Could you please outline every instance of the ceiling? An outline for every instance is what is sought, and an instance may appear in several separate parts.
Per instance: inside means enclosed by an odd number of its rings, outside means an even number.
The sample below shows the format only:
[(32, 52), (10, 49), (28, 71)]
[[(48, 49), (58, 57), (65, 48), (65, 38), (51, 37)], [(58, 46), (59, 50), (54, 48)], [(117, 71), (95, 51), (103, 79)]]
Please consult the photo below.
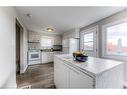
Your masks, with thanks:
[[(78, 27), (85, 26), (92, 23), (102, 19), (109, 16), (126, 8), (127, 7), (110, 7), (95, 7), (97, 6), (92, 7), (88, 6), (90, 7), (32, 7), (28, 6), (30, 7), (16, 7), (16, 9), (23, 22), (28, 30), (36, 32), (52, 33), (57, 34), (62, 34), (62, 33), (74, 28)], [(52, 32), (48, 32), (45, 30), (49, 27), (50, 27), (54, 29), (54, 31)], [(29, 16), (25, 15), (27, 14), (31, 14)]]

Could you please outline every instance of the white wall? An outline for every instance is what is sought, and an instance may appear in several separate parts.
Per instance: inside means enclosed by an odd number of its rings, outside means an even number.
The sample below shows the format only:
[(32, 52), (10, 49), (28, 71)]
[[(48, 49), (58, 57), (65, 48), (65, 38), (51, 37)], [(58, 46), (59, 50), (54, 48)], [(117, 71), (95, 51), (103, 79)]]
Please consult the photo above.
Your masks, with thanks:
[[(15, 11), (15, 8), (11, 7), (0, 7), (0, 88), (15, 88), (17, 87), (16, 82), (16, 60), (15, 62), (16, 58), (15, 45), (15, 20), (16, 22), (15, 18), (18, 17)], [(27, 43), (25, 42), (27, 38), (27, 34), (25, 29), (24, 27), (24, 31), (23, 33), (24, 37), (23, 39), (25, 44), (23, 44), (23, 49), (24, 51), (23, 54), (26, 55), (21, 58), (26, 58), (27, 60), (26, 56), (27, 57), (26, 53), (27, 49)], [(26, 68), (26, 62), (24, 59), (22, 68), (23, 70), (25, 66)], [(18, 19), (22, 26), (21, 20), (19, 20), (19, 17)]]
[(79, 38), (79, 28), (72, 28), (74, 29), (70, 29), (70, 30), (63, 33), (62, 35), (63, 39), (70, 38)]
[[(126, 18), (127, 18), (127, 9), (125, 10), (124, 10), (111, 16), (110, 16), (99, 21), (91, 24), (87, 26), (85, 26), (80, 29), (80, 33), (84, 30), (88, 29), (97, 25), (98, 25), (98, 44), (99, 42), (98, 48), (99, 52), (98, 50), (99, 53), (99, 57), (102, 57), (102, 38), (103, 40), (102, 35), (103, 31), (102, 30), (102, 26), (109, 23), (119, 20)], [(125, 62), (124, 67), (124, 81), (126, 81), (127, 83), (127, 61), (122, 61)]]

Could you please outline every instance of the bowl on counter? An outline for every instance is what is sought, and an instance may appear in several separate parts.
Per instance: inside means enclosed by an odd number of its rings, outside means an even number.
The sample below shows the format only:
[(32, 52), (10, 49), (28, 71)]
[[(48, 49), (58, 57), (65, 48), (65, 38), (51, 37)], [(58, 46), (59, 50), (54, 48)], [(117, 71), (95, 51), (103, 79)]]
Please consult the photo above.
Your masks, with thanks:
[(88, 56), (83, 54), (79, 52), (74, 52), (73, 54), (73, 58), (75, 61), (84, 62), (88, 60)]

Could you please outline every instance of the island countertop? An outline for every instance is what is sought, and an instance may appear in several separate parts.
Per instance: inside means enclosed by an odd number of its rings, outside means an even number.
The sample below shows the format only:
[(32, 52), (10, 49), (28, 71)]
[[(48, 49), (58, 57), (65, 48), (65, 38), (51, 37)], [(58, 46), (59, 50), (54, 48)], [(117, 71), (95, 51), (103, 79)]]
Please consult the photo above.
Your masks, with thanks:
[(79, 68), (88, 72), (89, 73), (93, 73), (91, 74), (96, 75), (102, 73), (115, 67), (119, 65), (122, 65), (123, 63), (123, 62), (111, 60), (99, 58), (93, 57), (88, 57), (88, 60), (85, 62), (78, 62), (73, 60), (73, 56), (68, 54), (63, 54), (59, 55), (56, 55), (54, 56), (64, 61), (69, 65)]

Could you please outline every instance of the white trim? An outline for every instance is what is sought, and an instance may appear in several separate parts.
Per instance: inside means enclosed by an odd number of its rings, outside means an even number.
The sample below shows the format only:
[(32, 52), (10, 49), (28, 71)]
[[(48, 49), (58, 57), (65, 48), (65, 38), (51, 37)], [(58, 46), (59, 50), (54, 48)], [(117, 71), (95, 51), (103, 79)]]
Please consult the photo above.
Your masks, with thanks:
[[(92, 50), (87, 50), (86, 48), (86, 51), (94, 52), (94, 48), (95, 50), (94, 45), (94, 36), (95, 36), (93, 31), (87, 31), (82, 34), (84, 34), (83, 37), (85, 36), (86, 35), (90, 33), (94, 34), (93, 35), (93, 39), (92, 44), (93, 42), (93, 46)], [(87, 43), (86, 41), (85, 43), (84, 37), (83, 40), (83, 44), (84, 44)], [(84, 45), (83, 46), (83, 50), (84, 49)]]
[(105, 50), (106, 44), (105, 45), (106, 40), (106, 36), (105, 32), (106, 34), (105, 25), (103, 25), (102, 28), (102, 57), (105, 57), (105, 52), (106, 48)]
[(27, 71), (28, 65), (26, 65), (26, 67), (22, 70), (20, 70), (20, 74), (21, 74), (25, 73), (26, 69)]
[(23, 56), (24, 56), (23, 51), (24, 46), (23, 45), (23, 35), (24, 31), (22, 30), (20, 30), (20, 74), (22, 71), (24, 61)]
[[(83, 48), (82, 43), (82, 39), (83, 41), (82, 37), (82, 33), (83, 34), (87, 31), (89, 31), (92, 32), (90, 31), (95, 29), (96, 33), (94, 36), (96, 39), (96, 45), (95, 42), (93, 46), (94, 50), (87, 50), (85, 51), (92, 52), (96, 52), (96, 56), (97, 58), (99, 55), (98, 46), (99, 48), (98, 43), (98, 33), (99, 35), (98, 30), (98, 25), (95, 25), (95, 26), (85, 29), (81, 31), (80, 32), (80, 39), (81, 37), (80, 42), (80, 50), (81, 52)], [(88, 33), (90, 32), (86, 32)], [(96, 51), (96, 50), (97, 50), (98, 51)]]
[(28, 66), (27, 64), (25, 68), (24, 66), (24, 63), (25, 59), (24, 61), (24, 56), (26, 56), (24, 53), (24, 32), (25, 34), (24, 29), (17, 18), (15, 18), (15, 25), (16, 23), (16, 19), (20, 25), (20, 74), (25, 72)]
[(107, 36), (106, 38), (107, 35), (106, 28), (109, 27), (120, 24), (121, 23), (127, 22), (127, 18), (123, 18), (125, 19), (118, 20), (104, 25), (102, 25), (102, 57), (105, 58), (113, 59), (121, 61), (127, 61), (127, 57), (126, 56), (112, 55), (107, 55), (106, 52), (106, 46), (107, 48), (106, 44), (106, 40)]

